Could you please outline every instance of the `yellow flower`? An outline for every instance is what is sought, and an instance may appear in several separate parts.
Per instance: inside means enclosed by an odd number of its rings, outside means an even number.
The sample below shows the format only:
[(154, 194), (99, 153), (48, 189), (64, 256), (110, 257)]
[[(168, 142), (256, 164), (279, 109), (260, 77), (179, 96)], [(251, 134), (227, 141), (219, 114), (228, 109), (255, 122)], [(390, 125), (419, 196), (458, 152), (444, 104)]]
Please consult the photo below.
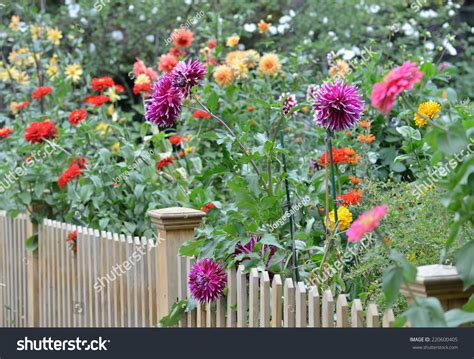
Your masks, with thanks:
[(14, 15), (14, 16), (11, 17), (11, 23), (9, 24), (9, 28), (15, 31), (19, 30), (20, 17), (19, 19), (19, 17)]
[[(343, 206), (342, 206), (337, 209), (338, 218), (338, 228), (340, 231), (344, 230), (349, 227), (353, 219), (352, 216), (351, 212), (349, 211), (347, 207)], [(334, 230), (335, 225), (334, 210), (329, 213), (329, 217), (331, 224), (331, 229)], [(324, 220), (325, 226), (326, 224), (326, 218), (325, 216)]]
[(440, 115), (437, 114), (440, 112), (441, 108), (440, 104), (434, 101), (429, 100), (431, 101), (425, 102), (420, 104), (417, 111), (414, 116), (414, 119), (416, 126), (420, 127), (420, 128), (425, 126), (428, 122), (429, 121), (418, 114), (424, 115), (426, 118), (432, 119), (436, 118)]
[(268, 53), (263, 56), (260, 60), (258, 70), (265, 75), (270, 76), (274, 76), (280, 71), (281, 67), (279, 60), (277, 55), (273, 53)]
[(251, 49), (246, 51), (246, 57), (245, 62), (246, 60), (246, 65), (250, 68), (251, 68), (255, 67), (260, 59), (260, 56), (256, 50)]
[(10, 104), (10, 109), (13, 115), (16, 115), (18, 112), (18, 103), (16, 101), (12, 101)]
[(343, 78), (346, 76), (349, 71), (349, 66), (347, 62), (343, 60), (337, 60), (335, 65), (332, 65), (329, 70), (330, 77), (332, 78), (336, 76)]
[(113, 153), (117, 153), (121, 151), (120, 150), (121, 147), (119, 142), (115, 143), (111, 146), (111, 149)]
[(34, 59), (31, 54), (27, 48), (21, 48), (17, 50), (11, 51), (8, 57), (10, 63), (13, 64), (13, 63), (17, 66), (21, 66), (25, 65), (26, 66), (34, 64)]
[(268, 31), (271, 25), (271, 23), (266, 23), (262, 18), (258, 24), (259, 31), (260, 33), (264, 33)]
[(51, 65), (56, 65), (58, 61), (57, 60), (58, 56), (56, 54), (52, 54), (54, 55), (50, 58), (49, 63)]
[(233, 81), (234, 80), (234, 76), (231, 67), (230, 67), (226, 65), (221, 65), (216, 68), (213, 76), (215, 80), (218, 84), (222, 86), (226, 86), (230, 85)]
[(226, 59), (225, 61), (226, 65), (231, 66), (242, 61), (246, 58), (246, 54), (245, 51), (242, 51), (238, 50), (236, 51), (231, 51), (231, 52), (227, 54)]
[(193, 151), (193, 147), (187, 147), (189, 146), (185, 147), (185, 153), (187, 154), (191, 154)]
[(15, 81), (19, 84), (23, 86), (25, 86), (29, 84), (29, 76), (26, 72), (22, 71), (21, 72), (15, 71), (16, 72), (12, 72), (12, 76)]
[(191, 140), (192, 136), (192, 134), (188, 134), (187, 136), (186, 134), (185, 141), (185, 142), (189, 142), (187, 141)]
[(31, 25), (30, 30), (32, 37), (33, 40), (35, 40), (39, 38), (41, 34), (41, 27), (37, 25)]
[(51, 77), (49, 78), (52, 78), (57, 75), (58, 69), (58, 67), (54, 65), (48, 65), (46, 71), (47, 75)]
[(8, 72), (5, 68), (1, 68), (0, 71), (0, 81), (5, 82), (9, 80), (9, 76)]
[(54, 28), (48, 28), (47, 31), (47, 39), (53, 43), (55, 45), (59, 45), (60, 43), (60, 39), (62, 38), (62, 34), (58, 29)]
[(110, 126), (106, 123), (104, 122), (100, 122), (96, 127), (95, 129), (99, 134), (102, 138), (103, 137), (109, 132), (112, 132), (108, 130)]
[(135, 80), (135, 84), (146, 84), (151, 83), (151, 80), (149, 76), (145, 74), (139, 74)]
[(73, 83), (77, 83), (80, 79), (83, 74), (83, 71), (80, 65), (81, 64), (70, 64), (72, 65), (67, 65), (65, 69), (66, 78), (72, 80)]
[(120, 97), (116, 91), (115, 85), (107, 89), (106, 94), (109, 98), (110, 102), (114, 103), (120, 100)]
[(228, 37), (226, 41), (226, 45), (229, 47), (234, 47), (239, 44), (240, 38), (238, 35), (234, 35), (229, 37)]

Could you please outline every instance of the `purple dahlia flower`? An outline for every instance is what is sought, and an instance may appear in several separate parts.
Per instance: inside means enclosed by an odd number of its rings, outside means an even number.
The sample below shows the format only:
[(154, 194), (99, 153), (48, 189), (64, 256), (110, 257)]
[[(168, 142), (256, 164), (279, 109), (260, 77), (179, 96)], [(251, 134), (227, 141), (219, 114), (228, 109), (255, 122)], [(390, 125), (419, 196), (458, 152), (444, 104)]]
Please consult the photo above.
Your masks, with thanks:
[(315, 84), (310, 84), (307, 89), (306, 96), (307, 101), (312, 103), (315, 99), (315, 96), (318, 90), (319, 90), (319, 86)]
[(188, 62), (180, 61), (173, 70), (171, 75), (173, 78), (173, 83), (176, 88), (180, 88), (184, 97), (188, 96), (192, 87), (196, 85), (203, 80), (206, 73), (205, 69), (199, 60), (194, 60), (190, 59)]
[(180, 113), (182, 102), (181, 90), (173, 86), (173, 78), (169, 75), (165, 74), (154, 84), (151, 98), (148, 99), (145, 104), (145, 118), (150, 122), (163, 127), (170, 127), (174, 125)]
[(314, 108), (316, 112), (314, 119), (316, 124), (334, 131), (343, 131), (355, 125), (362, 115), (364, 102), (362, 101), (356, 85), (350, 85), (337, 79), (334, 83), (327, 82), (322, 85), (315, 95)]
[[(240, 243), (235, 246), (234, 256), (241, 255), (239, 254), (253, 253), (256, 245), (262, 238), (260, 235), (254, 234), (249, 234), (250, 241), (244, 245), (240, 244)], [(264, 259), (268, 251), (268, 256), (267, 261), (265, 264), (267, 269), (268, 268), (270, 260), (276, 252), (277, 248), (272, 245), (263, 245), (259, 253), (260, 257)]]
[(211, 302), (219, 299), (222, 295), (227, 283), (227, 277), (224, 268), (218, 263), (213, 262), (210, 258), (206, 258), (199, 260), (195, 263), (190, 272), (188, 278), (188, 283), (192, 296), (201, 303)]

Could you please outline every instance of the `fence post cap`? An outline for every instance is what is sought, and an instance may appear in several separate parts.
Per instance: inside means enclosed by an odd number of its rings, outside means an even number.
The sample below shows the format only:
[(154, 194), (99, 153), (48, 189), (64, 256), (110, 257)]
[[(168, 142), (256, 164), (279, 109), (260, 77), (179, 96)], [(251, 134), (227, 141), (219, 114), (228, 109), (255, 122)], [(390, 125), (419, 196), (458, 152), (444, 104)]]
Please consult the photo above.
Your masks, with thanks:
[(181, 207), (171, 207), (169, 208), (165, 208), (148, 211), (148, 215), (153, 223), (160, 229), (167, 230), (194, 229), (200, 225), (202, 219), (208, 215), (204, 212), (199, 210)]
[(449, 281), (453, 281), (455, 282), (461, 280), (457, 270), (454, 266), (448, 265), (435, 264), (433, 265), (426, 265), (417, 267), (417, 274), (416, 281), (420, 283), (425, 283), (442, 281), (446, 282)]

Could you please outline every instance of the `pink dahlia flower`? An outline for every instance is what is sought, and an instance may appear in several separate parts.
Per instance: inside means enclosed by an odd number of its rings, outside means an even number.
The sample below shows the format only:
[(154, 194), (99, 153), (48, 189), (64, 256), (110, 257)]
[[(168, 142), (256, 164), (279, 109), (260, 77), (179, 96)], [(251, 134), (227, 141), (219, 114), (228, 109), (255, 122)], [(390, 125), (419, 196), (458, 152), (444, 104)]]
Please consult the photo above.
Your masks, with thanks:
[[(294, 107), (298, 106), (298, 104), (296, 98), (294, 94), (284, 93), (283, 93), (278, 100), (278, 101), (282, 103), (281, 108), (282, 113), (286, 116), (288, 116)], [(297, 110), (291, 114), (293, 115), (297, 114)]]
[(176, 122), (181, 110), (182, 103), (181, 90), (173, 86), (173, 78), (169, 75), (165, 74), (153, 85), (153, 92), (150, 99), (147, 100), (145, 104), (145, 118), (150, 122), (162, 127), (172, 127)]
[(379, 225), (381, 221), (386, 214), (388, 210), (387, 205), (383, 205), (374, 208), (371, 210), (362, 214), (351, 226), (346, 233), (348, 237), (348, 242), (358, 242), (362, 238), (364, 234), (374, 231)]
[(364, 110), (363, 106), (364, 102), (361, 100), (361, 96), (356, 85), (352, 85), (336, 80), (334, 83), (326, 82), (317, 90), (314, 96), (314, 108), (316, 112), (314, 120), (317, 125), (336, 131), (340, 131), (345, 130), (355, 125), (360, 118)]
[(147, 67), (142, 60), (141, 60), (137, 58), (136, 61), (133, 66), (133, 74), (136, 79), (139, 75), (144, 74), (148, 76), (150, 78), (151, 82), (154, 82), (158, 77), (158, 76), (157, 72), (152, 69), (151, 67)]
[(193, 87), (203, 80), (206, 73), (205, 69), (199, 60), (194, 60), (190, 59), (188, 62), (180, 61), (177, 65), (172, 72), (173, 82), (174, 86), (181, 89), (184, 97), (188, 96), (191, 89)]
[(416, 63), (412, 62), (405, 62), (402, 66), (392, 69), (386, 77), (383, 82), (377, 83), (374, 86), (371, 95), (371, 102), (373, 107), (383, 113), (388, 114), (398, 94), (405, 90), (413, 88), (414, 84), (418, 82), (423, 77), (423, 73), (419, 69)]
[(188, 283), (192, 296), (201, 303), (211, 302), (221, 298), (227, 283), (227, 277), (224, 268), (218, 263), (213, 262), (210, 258), (205, 258), (196, 262), (189, 273), (188, 279)]

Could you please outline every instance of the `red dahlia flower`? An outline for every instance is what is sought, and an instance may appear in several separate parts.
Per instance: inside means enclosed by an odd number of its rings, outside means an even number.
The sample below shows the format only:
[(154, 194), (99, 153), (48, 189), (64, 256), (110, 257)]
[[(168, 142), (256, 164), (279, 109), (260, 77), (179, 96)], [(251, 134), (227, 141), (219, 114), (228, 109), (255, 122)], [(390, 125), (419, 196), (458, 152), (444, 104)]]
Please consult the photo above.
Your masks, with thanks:
[[(350, 148), (342, 148), (338, 149), (334, 148), (332, 153), (334, 164), (357, 164), (360, 160), (360, 155), (356, 154), (354, 150)], [(320, 163), (323, 167), (330, 162), (330, 156), (325, 152), (320, 158)]]
[(213, 117), (207, 112), (205, 111), (196, 111), (193, 113), (193, 117), (196, 119), (202, 118), (206, 118), (208, 119)]
[(70, 249), (74, 252), (77, 252), (77, 231), (73, 231), (68, 234), (66, 242), (70, 245)]
[(84, 101), (84, 103), (90, 104), (96, 107), (100, 107), (101, 106), (108, 101), (109, 101), (109, 97), (107, 96), (87, 96)]
[(89, 163), (87, 159), (84, 157), (78, 157), (72, 161), (70, 165), (71, 166), (77, 166), (81, 169), (85, 169), (87, 164)]
[(27, 129), (25, 130), (24, 137), (27, 141), (33, 144), (41, 142), (46, 139), (51, 139), (57, 137), (57, 130), (55, 126), (52, 122), (48, 121), (41, 122), (35, 122), (31, 123)]
[(12, 129), (8, 128), (1, 128), (0, 131), (0, 138), (7, 138), (13, 131)]
[(155, 167), (159, 170), (167, 166), (172, 163), (175, 159), (175, 158), (170, 156), (163, 159), (157, 163), (156, 163)]
[(180, 30), (175, 30), (172, 34), (171, 36), (173, 40), (173, 46), (179, 49), (184, 48), (188, 48), (194, 40), (193, 36), (193, 32), (187, 30), (183, 28), (178, 29)]
[(171, 144), (173, 145), (177, 145), (182, 142), (182, 137), (180, 136), (170, 136), (168, 139)]
[(102, 92), (106, 89), (115, 85), (114, 81), (112, 78), (105, 76), (106, 77), (94, 78), (93, 78), (91, 82), (92, 88), (94, 91), (98, 91)]
[(362, 192), (361, 190), (351, 189), (353, 190), (349, 190), (346, 194), (337, 196), (337, 199), (341, 201), (343, 206), (354, 205), (358, 205), (362, 199)]
[(82, 109), (78, 109), (73, 111), (69, 114), (69, 121), (71, 125), (76, 125), (80, 122), (84, 120), (88, 115), (86, 110)]
[(172, 71), (178, 63), (179, 61), (178, 57), (175, 56), (171, 54), (165, 54), (160, 56), (160, 59), (158, 68), (159, 70), (164, 72), (165, 73), (171, 73)]
[(22, 109), (31, 104), (29, 103), (31, 102), (25, 101), (21, 103), (20, 102), (17, 106), (17, 109)]
[(37, 100), (49, 94), (53, 91), (51, 87), (47, 86), (43, 86), (36, 89), (32, 92), (32, 98), (35, 100)]
[(70, 167), (65, 170), (61, 175), (57, 181), (58, 186), (62, 189), (64, 189), (66, 185), (70, 182), (75, 178), (77, 178), (83, 175), (82, 171), (81, 173), (81, 168), (77, 165), (71, 164)]
[(213, 262), (211, 259), (206, 258), (200, 260), (195, 263), (190, 272), (188, 278), (188, 283), (190, 291), (193, 297), (201, 303), (211, 302), (221, 298), (227, 283), (227, 278), (225, 270), (221, 264)]
[(215, 208), (215, 205), (213, 203), (209, 203), (207, 204), (202, 207), (201, 208), (200, 210), (204, 212), (208, 212), (211, 209)]
[(208, 46), (210, 49), (214, 49), (216, 47), (217, 43), (218, 42), (214, 39), (208, 41)]
[(151, 83), (145, 83), (143, 84), (135, 84), (133, 89), (133, 93), (136, 94), (138, 94), (142, 92), (146, 94), (150, 93), (151, 91)]

